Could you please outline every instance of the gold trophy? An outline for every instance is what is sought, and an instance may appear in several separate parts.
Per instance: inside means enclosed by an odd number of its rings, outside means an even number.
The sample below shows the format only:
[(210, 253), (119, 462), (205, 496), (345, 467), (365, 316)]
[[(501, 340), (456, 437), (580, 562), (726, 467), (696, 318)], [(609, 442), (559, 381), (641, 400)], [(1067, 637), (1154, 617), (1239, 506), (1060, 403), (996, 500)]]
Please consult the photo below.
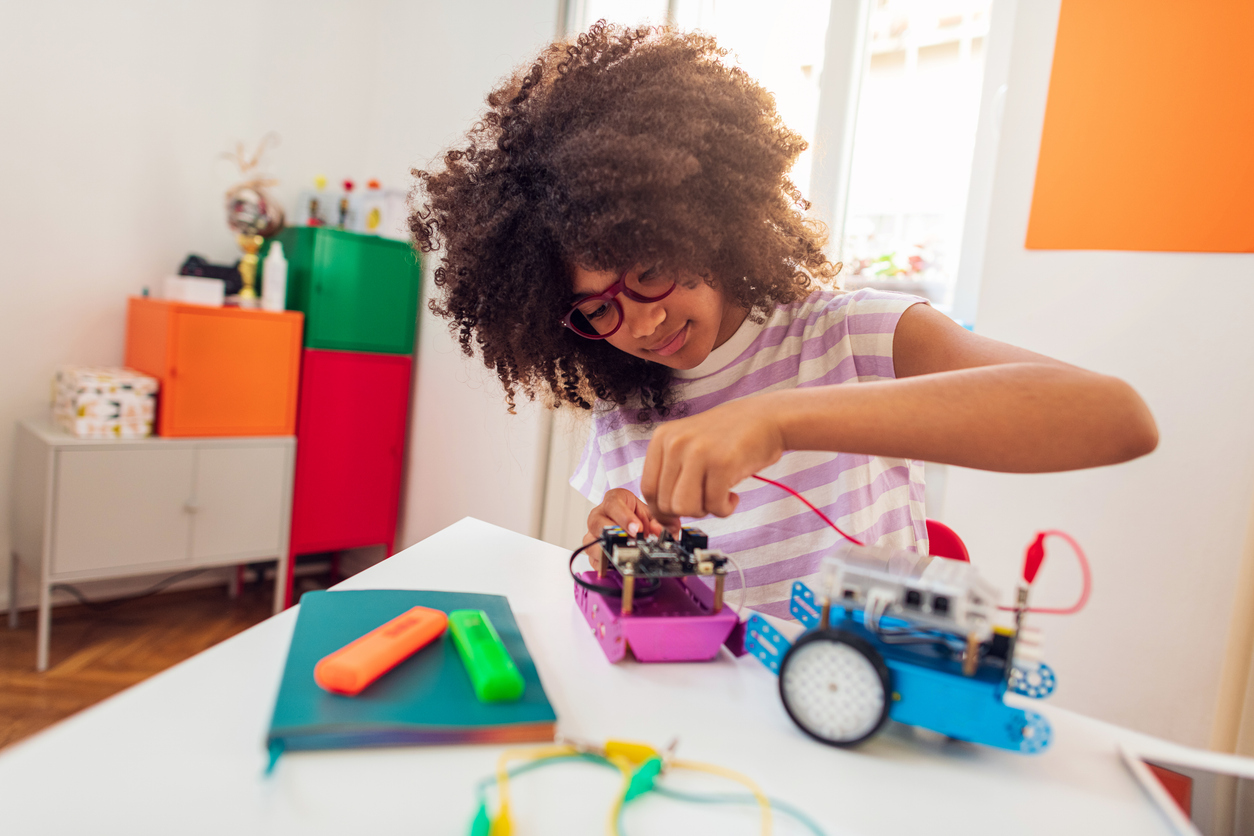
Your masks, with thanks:
[(264, 236), (260, 234), (249, 234), (242, 232), (237, 235), (237, 243), (243, 253), (238, 269), (241, 277), (242, 285), (239, 295), (239, 306), (243, 308), (253, 308), (257, 306), (256, 279), (259, 251), (264, 242)]
[(227, 223), (237, 234), (236, 241), (243, 254), (239, 264), (242, 286), (238, 298), (240, 308), (254, 308), (258, 305), (257, 278), (258, 253), (266, 238), (275, 234), (284, 227), (284, 212), (278, 203), (268, 192), (278, 181), (259, 175), (256, 170), (262, 156), (268, 145), (277, 143), (277, 137), (271, 133), (264, 138), (251, 158), (245, 154), (242, 143), (237, 144), (234, 154), (225, 155), (235, 161), (244, 180), (226, 191)]

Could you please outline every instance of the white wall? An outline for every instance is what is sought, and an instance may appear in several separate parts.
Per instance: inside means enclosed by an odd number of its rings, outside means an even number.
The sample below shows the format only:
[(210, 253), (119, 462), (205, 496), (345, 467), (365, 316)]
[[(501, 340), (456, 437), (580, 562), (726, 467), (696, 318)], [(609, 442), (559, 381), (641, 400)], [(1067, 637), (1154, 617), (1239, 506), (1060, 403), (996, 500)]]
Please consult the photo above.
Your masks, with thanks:
[[(6, 197), (0, 204), (0, 512), (0, 553), (8, 555), (12, 425), (20, 418), (45, 415), (52, 372), (60, 363), (121, 364), (126, 297), (174, 270), (189, 251), (227, 262), (236, 256), (223, 219), (222, 194), (234, 171), (217, 157), (242, 139), (251, 146), (271, 129), (283, 136), (268, 169), (282, 181), (279, 194), (289, 199), (318, 173), (408, 187), (410, 166), (427, 162), (470, 124), (492, 82), (553, 36), (557, 3), (550, 0), (472, 0), (461, 3), (300, 0), (76, 3), (5, 4), (0, 32), (1, 177)], [(494, 392), (467, 390), (465, 366), (442, 329), (426, 317), (422, 327), (405, 528), (406, 543), (468, 513), (524, 531), (517, 493), (535, 482), (535, 458), (524, 448), (539, 431), (518, 418), (508, 425), (518, 445), (503, 440), (504, 413)], [(461, 417), (427, 434), (421, 421), (451, 413)], [(441, 456), (474, 446), (465, 468)]]
[[(1050, 74), (1059, 0), (1018, 4), (1009, 82), (995, 176), (977, 320), (978, 332), (1128, 380), (1145, 397), (1159, 424), (1161, 442), (1153, 455), (1123, 466), (1049, 476), (1000, 475), (950, 468), (946, 500), (946, 519), (967, 541), (978, 563), (995, 567), (1002, 587), (1010, 590), (1025, 547), (1039, 528), (1065, 528), (1085, 546), (1094, 566), (1094, 593), (1087, 610), (1075, 617), (1036, 617), (1045, 630), (1046, 658), (1060, 673), (1056, 704), (1193, 745), (1208, 744), (1254, 482), (1254, 341), (1249, 340), (1249, 312), (1254, 304), (1254, 256), (1220, 254), (1026, 251), (1024, 244)], [(1035, 603), (1070, 603), (1078, 587), (1078, 574), (1064, 544), (1051, 542)]]
[[(426, 307), (433, 264), (427, 261), (416, 370), (417, 392), (412, 414), (407, 487), (403, 496), (401, 546), (407, 546), (469, 514), (516, 531), (538, 535), (539, 479), (549, 423), (538, 409), (520, 407), (518, 416), (507, 415), (503, 395), (494, 374), (463, 358), (444, 321), (435, 319)], [(476, 3), (390, 2), (384, 8), (376, 74), (374, 127), (370, 139), (371, 158), (380, 170), (426, 165), (462, 136), (484, 109), (487, 92), (495, 83), (553, 39), (556, 28), (557, 0), (481, 1)]]

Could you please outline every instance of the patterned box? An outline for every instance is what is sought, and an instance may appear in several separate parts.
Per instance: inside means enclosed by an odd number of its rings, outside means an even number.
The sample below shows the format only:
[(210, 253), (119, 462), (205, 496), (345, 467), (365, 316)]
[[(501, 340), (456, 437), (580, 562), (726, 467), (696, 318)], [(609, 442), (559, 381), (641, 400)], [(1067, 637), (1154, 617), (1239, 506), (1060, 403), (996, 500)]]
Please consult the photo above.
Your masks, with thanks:
[(56, 425), (79, 438), (142, 438), (152, 435), (155, 410), (155, 398), (158, 387), (158, 379), (130, 369), (75, 366), (58, 368), (54, 382), (53, 420)]

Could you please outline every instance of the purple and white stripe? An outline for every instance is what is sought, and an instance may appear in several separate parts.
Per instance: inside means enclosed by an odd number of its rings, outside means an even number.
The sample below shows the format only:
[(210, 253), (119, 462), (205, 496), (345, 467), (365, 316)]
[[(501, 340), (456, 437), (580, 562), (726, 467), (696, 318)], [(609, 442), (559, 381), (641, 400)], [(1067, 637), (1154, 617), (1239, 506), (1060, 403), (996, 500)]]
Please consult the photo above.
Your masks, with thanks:
[[(866, 289), (850, 293), (816, 291), (803, 301), (779, 307), (765, 324), (746, 321), (734, 336), (695, 369), (675, 373), (676, 414), (690, 416), (735, 399), (759, 393), (809, 386), (837, 385), (894, 378), (892, 344), (896, 323), (903, 312), (922, 298)], [(847, 532), (864, 541), (926, 552), (923, 465), (918, 461), (829, 452), (791, 451), (760, 474), (797, 490)], [(814, 581), (820, 560), (840, 537), (794, 497), (754, 479), (735, 487), (741, 498), (737, 511), (728, 518), (705, 517), (696, 523), (710, 534), (711, 546), (729, 553), (744, 570), (747, 606), (785, 618), (793, 580)], [(581, 462), (570, 483), (597, 504), (611, 488), (627, 488), (638, 495), (651, 426), (638, 422), (632, 409), (598, 413)], [(728, 579), (728, 590), (740, 589), (740, 578), (733, 573)]]

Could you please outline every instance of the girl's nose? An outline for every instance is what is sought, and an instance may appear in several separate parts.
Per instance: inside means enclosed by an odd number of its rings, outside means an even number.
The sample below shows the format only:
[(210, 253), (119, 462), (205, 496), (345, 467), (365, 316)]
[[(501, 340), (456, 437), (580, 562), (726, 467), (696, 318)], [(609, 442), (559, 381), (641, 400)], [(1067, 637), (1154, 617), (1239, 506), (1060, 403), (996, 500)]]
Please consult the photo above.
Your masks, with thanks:
[(634, 339), (642, 339), (651, 336), (666, 318), (666, 312), (662, 302), (640, 303), (625, 298), (622, 302), (624, 311), (625, 323)]

